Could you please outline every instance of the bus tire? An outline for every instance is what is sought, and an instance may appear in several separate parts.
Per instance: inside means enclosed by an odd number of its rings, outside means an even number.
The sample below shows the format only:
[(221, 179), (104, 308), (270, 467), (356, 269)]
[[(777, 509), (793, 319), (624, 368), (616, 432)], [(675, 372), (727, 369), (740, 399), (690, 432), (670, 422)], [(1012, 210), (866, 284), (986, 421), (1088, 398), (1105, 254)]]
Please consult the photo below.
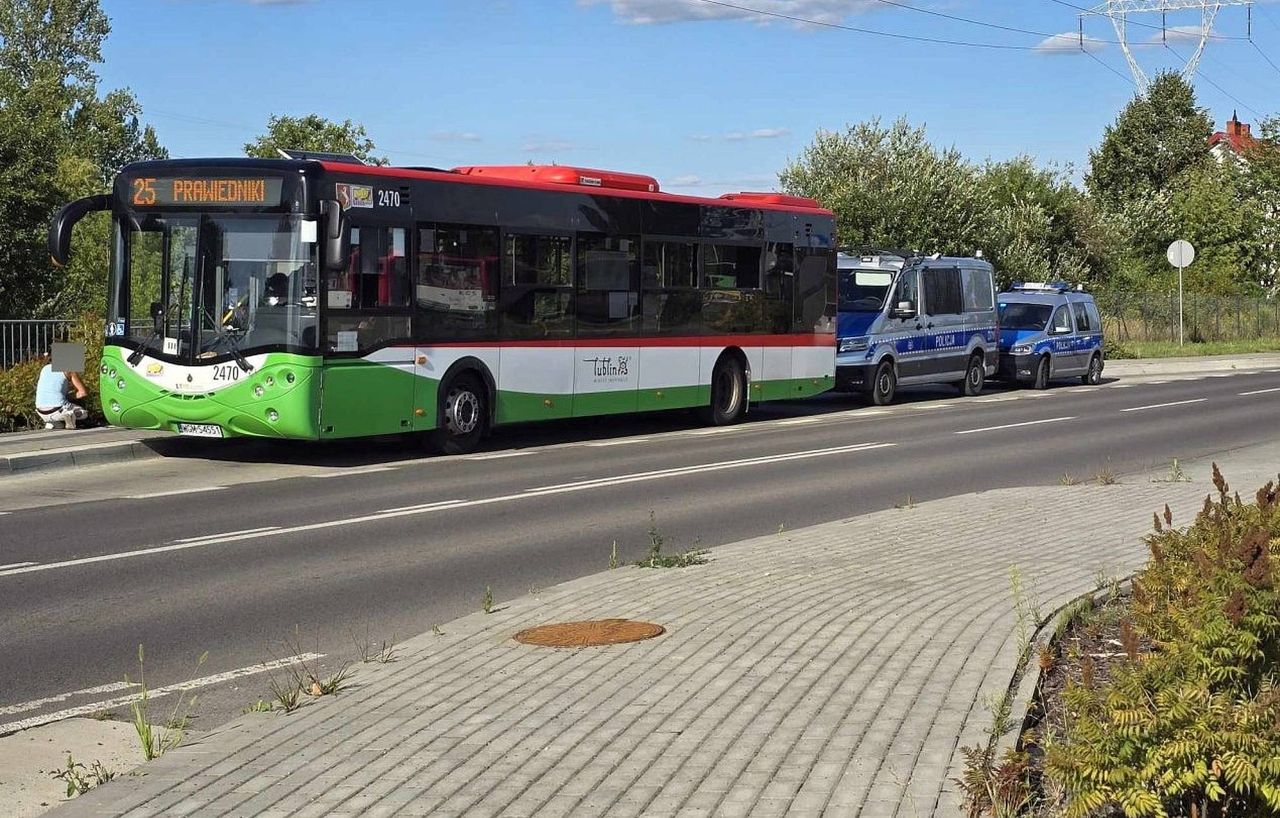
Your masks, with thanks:
[(873, 404), (880, 406), (891, 404), (896, 396), (896, 371), (892, 360), (883, 360), (876, 369), (870, 390), (870, 396)]
[(960, 383), (960, 390), (964, 396), (976, 396), (980, 394), (985, 384), (985, 359), (983, 353), (976, 352), (970, 356), (964, 380)]
[(1100, 385), (1102, 378), (1102, 363), (1101, 356), (1095, 353), (1091, 358), (1087, 372), (1081, 376), (1081, 382), (1085, 385)]
[(466, 371), (451, 378), (440, 390), (438, 400), (438, 427), (428, 433), (430, 448), (440, 454), (452, 455), (472, 452), (478, 447), (486, 431), (488, 419), (487, 392), (483, 383), (475, 373)]
[(1039, 360), (1034, 378), (1031, 384), (1032, 389), (1041, 390), (1048, 388), (1050, 376), (1050, 357), (1044, 354)]
[(714, 368), (711, 381), (710, 405), (701, 410), (700, 415), (705, 423), (716, 426), (731, 425), (741, 420), (746, 410), (748, 388), (745, 370), (741, 361), (736, 355), (726, 354), (721, 357)]

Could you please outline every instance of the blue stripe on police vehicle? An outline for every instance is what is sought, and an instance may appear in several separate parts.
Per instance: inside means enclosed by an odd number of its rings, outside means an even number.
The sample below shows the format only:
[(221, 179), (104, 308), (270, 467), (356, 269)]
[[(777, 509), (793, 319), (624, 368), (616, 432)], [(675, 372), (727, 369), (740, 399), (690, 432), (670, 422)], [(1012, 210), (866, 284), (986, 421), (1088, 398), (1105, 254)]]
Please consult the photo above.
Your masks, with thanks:
[(1105, 360), (1101, 318), (1092, 296), (1065, 283), (1015, 283), (1009, 291), (1000, 293), (997, 299), (1000, 325), (1000, 353), (998, 378), (1043, 389), (1056, 378), (1077, 377), (1085, 384), (1100, 384)]
[(993, 267), (981, 258), (922, 256), (903, 251), (865, 250), (839, 254), (839, 318), (837, 326), (837, 389), (868, 394), (877, 405), (892, 402), (899, 384), (953, 383), (967, 396), (980, 392), (987, 377), (995, 374), (998, 361), (998, 336)]

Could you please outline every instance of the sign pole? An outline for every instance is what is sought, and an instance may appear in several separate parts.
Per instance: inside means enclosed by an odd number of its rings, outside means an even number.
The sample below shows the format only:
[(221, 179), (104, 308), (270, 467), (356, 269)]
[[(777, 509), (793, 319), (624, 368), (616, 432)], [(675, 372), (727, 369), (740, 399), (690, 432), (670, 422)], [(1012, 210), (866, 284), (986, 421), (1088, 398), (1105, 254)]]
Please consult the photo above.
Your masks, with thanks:
[(1179, 281), (1179, 345), (1181, 348), (1184, 344), (1184, 323), (1183, 292), (1183, 273), (1184, 267), (1179, 265), (1178, 269)]
[(1184, 240), (1177, 240), (1170, 245), (1167, 251), (1167, 258), (1170, 264), (1178, 269), (1178, 308), (1179, 330), (1178, 335), (1180, 348), (1184, 345), (1184, 270), (1195, 260), (1195, 249), (1190, 243)]

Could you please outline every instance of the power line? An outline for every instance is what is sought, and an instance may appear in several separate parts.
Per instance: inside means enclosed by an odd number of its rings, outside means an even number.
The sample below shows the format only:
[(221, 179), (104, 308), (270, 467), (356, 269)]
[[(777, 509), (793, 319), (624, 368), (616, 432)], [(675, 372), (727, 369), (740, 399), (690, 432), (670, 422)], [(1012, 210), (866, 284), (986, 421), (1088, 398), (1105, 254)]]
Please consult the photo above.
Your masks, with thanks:
[(1127, 86), (1136, 87), (1131, 77), (1128, 77), (1099, 58), (1095, 54), (1085, 49), (1081, 49), (1084, 53), (1100, 65), (1121, 79)]
[[(1156, 25), (1139, 21), (1126, 17), (1125, 25), (1144, 28), (1164, 33), (1168, 31), (1167, 25)], [(1074, 10), (1091, 14), (1095, 13), (1094, 9), (1076, 5), (1065, 0), (1050, 0), (1050, 1)], [(1250, 38), (1233, 35), (1226, 35), (1210, 34), (1211, 39), (1221, 41), (1238, 41), (1247, 40)], [(1111, 43), (1117, 41), (1105, 41)]]
[(946, 45), (994, 50), (1017, 51), (1036, 51), (1036, 47), (1007, 44), (991, 43), (944, 39), (889, 32), (812, 19), (744, 6), (718, 0), (696, 0), (702, 3), (796, 23), (900, 40), (926, 43), (938, 45)]
[(1255, 41), (1250, 40), (1250, 43), (1253, 47), (1274, 70), (1280, 75), (1280, 67), (1259, 47)]
[(875, 0), (882, 4), (936, 17), (978, 26), (999, 30), (1042, 37), (1053, 37), (1057, 35), (967, 18), (942, 12), (916, 7), (892, 0)]
[[(1194, 73), (1213, 87), (1243, 108), (1251, 112), (1258, 118), (1263, 118), (1263, 115), (1254, 108), (1233, 95), (1207, 75), (1197, 66)], [(1186, 60), (1175, 50), (1166, 44), (1166, 49), (1173, 53), (1180, 60)]]

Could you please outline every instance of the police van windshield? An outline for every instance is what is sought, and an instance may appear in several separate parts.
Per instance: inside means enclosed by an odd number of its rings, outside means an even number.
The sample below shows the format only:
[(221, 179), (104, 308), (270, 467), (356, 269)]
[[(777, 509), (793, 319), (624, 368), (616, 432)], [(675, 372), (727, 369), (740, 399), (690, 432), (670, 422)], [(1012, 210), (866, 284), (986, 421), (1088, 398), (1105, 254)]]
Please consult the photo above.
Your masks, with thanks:
[(885, 299), (893, 280), (893, 272), (883, 270), (852, 269), (840, 271), (839, 284), (839, 310), (846, 312), (878, 312), (882, 309)]
[(1019, 330), (1043, 330), (1046, 326), (1052, 312), (1052, 306), (1044, 304), (1020, 303), (999, 303), (999, 321), (1001, 328)]

